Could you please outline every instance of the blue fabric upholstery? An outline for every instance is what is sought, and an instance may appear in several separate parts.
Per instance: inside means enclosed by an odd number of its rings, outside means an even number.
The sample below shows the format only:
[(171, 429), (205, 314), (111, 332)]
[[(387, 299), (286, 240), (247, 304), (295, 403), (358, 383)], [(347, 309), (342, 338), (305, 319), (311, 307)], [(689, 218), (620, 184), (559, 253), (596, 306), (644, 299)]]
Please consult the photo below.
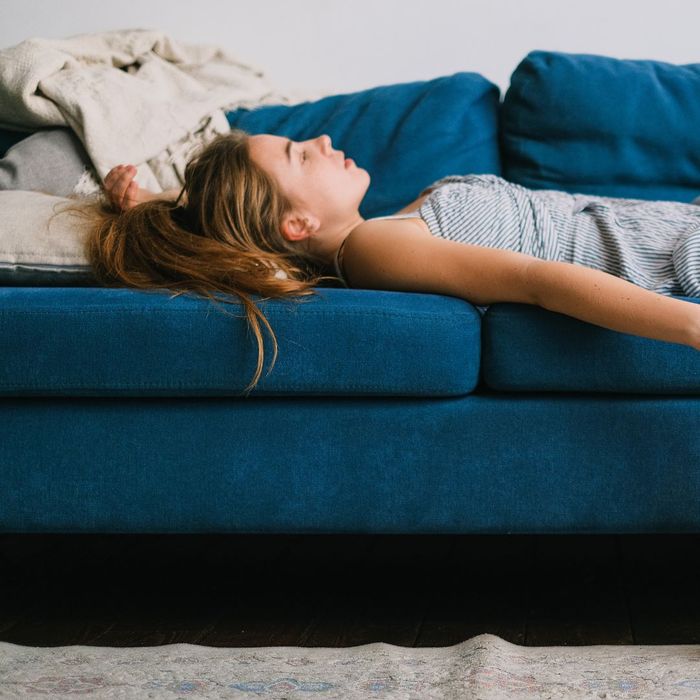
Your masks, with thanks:
[(583, 533), (698, 532), (700, 492), (700, 397), (690, 397), (483, 392), (465, 397), (439, 398), (352, 397), (218, 398), (0, 398), (0, 447), (3, 467), (0, 494), (0, 532), (219, 533)]
[[(578, 391), (620, 393), (700, 395), (700, 353), (687, 346), (621, 333), (531, 305), (502, 303), (489, 306), (483, 318), (470, 302), (451, 296), (371, 290), (318, 289), (318, 295), (298, 303), (287, 300), (257, 300), (277, 335), (279, 355), (270, 375), (273, 342), (266, 334), (266, 361), (259, 384), (249, 396), (465, 396), (482, 387), (502, 391), (559, 392)], [(239, 304), (216, 306), (188, 296), (172, 298), (167, 292), (90, 288), (0, 288), (3, 332), (0, 336), (0, 396), (127, 396), (131, 397), (240, 396), (255, 372), (257, 348), (250, 336)], [(699, 305), (700, 299), (683, 298)]]
[[(565, 392), (570, 391), (615, 393), (700, 395), (700, 353), (689, 346), (615, 331), (533, 305), (499, 303), (488, 307), (482, 322), (482, 375), (486, 386), (497, 391), (542, 392)], [(688, 302), (700, 304), (700, 298), (676, 297)]]
[[(0, 309), (3, 331), (0, 335), (0, 396), (240, 396), (255, 374), (258, 352), (239, 303), (217, 305), (185, 295), (173, 298), (162, 290), (143, 291), (113, 288), (0, 288)], [(456, 297), (369, 290), (317, 289), (319, 295), (298, 300), (256, 300), (276, 334), (279, 354), (269, 377), (273, 351), (272, 338), (265, 333), (265, 365), (259, 382), (251, 396), (327, 395), (396, 396), (450, 396), (470, 394), (479, 382), (481, 314), (469, 303)]]
[[(214, 307), (209, 301), (160, 291), (60, 288), (0, 288), (0, 532), (233, 533), (677, 533), (700, 531), (700, 353), (686, 346), (627, 335), (527, 304), (491, 304), (482, 318), (470, 302), (451, 296), (355, 289), (323, 289), (299, 302), (254, 298), (275, 332), (280, 351), (271, 375), (272, 341), (263, 326), (266, 354), (261, 382), (247, 399), (238, 396), (253, 376), (258, 351), (239, 304)], [(503, 175), (524, 185), (616, 196), (692, 200), (700, 180), (696, 67), (533, 51), (518, 68), (500, 113)], [(232, 113), (231, 123), (253, 133), (268, 132), (302, 139), (326, 133), (372, 175), (374, 194), (365, 202), (364, 217), (392, 213), (441, 175), (500, 171), (493, 84), (476, 74), (460, 73), (442, 79), (380, 88), (291, 107), (279, 106)]]
[(290, 106), (285, 105), (265, 106), (250, 110), (240, 109), (228, 113), (229, 124), (253, 134), (268, 133), (302, 141), (326, 133), (331, 137), (334, 147), (343, 151), (370, 174), (371, 184), (359, 210), (364, 218), (392, 214), (415, 199), (422, 189), (448, 174), (485, 173), (501, 174), (498, 144), (498, 115), (500, 92), (499, 87), (477, 73), (461, 72), (431, 80), (381, 86), (353, 93), (328, 96), (316, 101)]
[(659, 61), (622, 59), (593, 55), (540, 50), (529, 52), (513, 72), (501, 108), (501, 145), (503, 160), (503, 178), (528, 187), (619, 197), (691, 202), (700, 192), (700, 64), (676, 65)]

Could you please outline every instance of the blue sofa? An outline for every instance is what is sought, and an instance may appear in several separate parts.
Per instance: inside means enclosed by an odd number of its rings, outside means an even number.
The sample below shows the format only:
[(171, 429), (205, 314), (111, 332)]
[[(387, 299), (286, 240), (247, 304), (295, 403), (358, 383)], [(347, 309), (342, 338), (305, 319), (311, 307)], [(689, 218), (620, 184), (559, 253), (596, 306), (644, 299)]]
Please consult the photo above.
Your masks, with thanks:
[[(0, 532), (11, 533), (676, 533), (700, 531), (700, 354), (689, 347), (620, 333), (533, 306), (505, 302), (478, 308), (465, 299), (429, 294), (322, 286), (303, 303), (261, 299), (260, 306), (275, 331), (280, 349), (273, 371), (268, 334), (263, 379), (247, 398), (240, 395), (255, 371), (258, 350), (243, 318), (219, 313), (207, 299), (67, 283), (63, 286), (6, 285), (0, 288), (0, 465)], [(700, 194), (700, 66), (532, 50), (515, 69), (505, 96), (485, 77), (469, 73), (326, 98), (318, 102), (229, 113), (231, 125), (303, 138), (325, 132), (374, 177), (362, 214), (374, 217), (398, 210), (434, 180), (449, 173), (492, 172), (526, 186), (614, 196), (691, 201)]]

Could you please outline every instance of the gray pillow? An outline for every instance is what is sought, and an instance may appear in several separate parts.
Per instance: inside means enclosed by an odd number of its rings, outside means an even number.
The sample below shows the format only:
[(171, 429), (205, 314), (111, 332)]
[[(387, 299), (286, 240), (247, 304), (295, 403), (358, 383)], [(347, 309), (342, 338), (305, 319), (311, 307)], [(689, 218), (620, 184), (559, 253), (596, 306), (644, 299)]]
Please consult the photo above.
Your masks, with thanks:
[(63, 211), (68, 204), (76, 204), (76, 199), (23, 190), (2, 190), (0, 194), (0, 286), (94, 286), (98, 283), (94, 278), (83, 248), (88, 229), (87, 219), (73, 212)]
[(92, 170), (92, 164), (80, 140), (70, 128), (53, 128), (40, 130), (14, 144), (0, 160), (0, 190), (31, 190), (59, 196), (69, 196), (74, 193), (86, 170)]

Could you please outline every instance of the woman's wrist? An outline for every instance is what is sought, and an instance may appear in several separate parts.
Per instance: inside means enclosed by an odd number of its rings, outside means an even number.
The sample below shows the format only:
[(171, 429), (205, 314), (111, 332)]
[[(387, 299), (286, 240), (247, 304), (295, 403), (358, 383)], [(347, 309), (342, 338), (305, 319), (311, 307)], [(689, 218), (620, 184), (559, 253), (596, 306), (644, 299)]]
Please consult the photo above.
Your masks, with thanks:
[(174, 189), (165, 190), (159, 193), (154, 193), (147, 191), (150, 196), (149, 199), (160, 199), (165, 200), (172, 201), (176, 200), (180, 192), (180, 188), (172, 188)]
[(160, 198), (158, 194), (145, 189), (141, 188), (138, 192), (136, 199), (139, 204), (156, 199)]

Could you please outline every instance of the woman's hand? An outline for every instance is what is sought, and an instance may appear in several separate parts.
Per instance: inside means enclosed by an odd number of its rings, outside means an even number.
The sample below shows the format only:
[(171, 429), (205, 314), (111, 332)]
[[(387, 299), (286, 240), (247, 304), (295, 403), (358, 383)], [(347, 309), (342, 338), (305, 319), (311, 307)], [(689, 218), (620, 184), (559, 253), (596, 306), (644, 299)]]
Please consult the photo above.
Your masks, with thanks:
[(106, 176), (104, 182), (105, 191), (110, 202), (119, 209), (126, 210), (143, 202), (154, 199), (155, 195), (149, 191), (140, 187), (134, 180), (136, 172), (136, 167), (132, 165), (118, 165), (111, 169)]

